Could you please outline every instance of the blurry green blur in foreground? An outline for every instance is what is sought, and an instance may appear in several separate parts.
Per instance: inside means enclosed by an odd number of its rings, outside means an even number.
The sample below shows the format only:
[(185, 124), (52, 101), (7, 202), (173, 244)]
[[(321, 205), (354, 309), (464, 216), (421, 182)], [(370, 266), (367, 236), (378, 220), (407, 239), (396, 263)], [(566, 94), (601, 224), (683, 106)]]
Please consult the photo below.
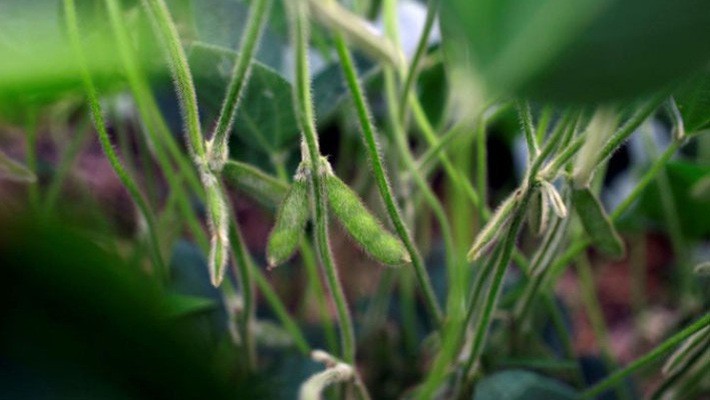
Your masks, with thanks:
[(225, 360), (225, 347), (221, 352), (184, 306), (185, 301), (161, 289), (152, 277), (135, 266), (122, 262), (120, 256), (99, 247), (86, 234), (62, 224), (28, 218), (2, 221), (0, 236), (0, 357), (0, 398), (80, 397), (85, 398), (206, 398), (215, 399), (264, 397), (265, 393), (257, 378), (249, 377)]

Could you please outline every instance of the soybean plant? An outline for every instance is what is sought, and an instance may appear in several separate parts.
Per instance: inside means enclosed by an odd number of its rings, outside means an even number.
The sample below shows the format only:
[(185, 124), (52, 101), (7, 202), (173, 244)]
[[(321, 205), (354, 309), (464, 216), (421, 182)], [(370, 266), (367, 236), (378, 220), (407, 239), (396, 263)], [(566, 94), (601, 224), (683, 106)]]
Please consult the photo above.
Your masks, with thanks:
[[(215, 48), (181, 19), (178, 6), (165, 0), (144, 0), (134, 9), (118, 0), (104, 0), (119, 72), (133, 98), (148, 154), (155, 159), (170, 193), (160, 202), (136, 175), (127, 151), (116, 152), (101, 97), (101, 71), (93, 65), (75, 0), (63, 0), (66, 31), (101, 150), (137, 209), (153, 272), (167, 288), (172, 283), (168, 230), (173, 213), (206, 256), (210, 281), (226, 301), (231, 337), (240, 347), (239, 357), (253, 374), (270, 370), (269, 324), (256, 315), (260, 297), (277, 317), (286, 343), (325, 367), (286, 396), (304, 399), (399, 396), (419, 399), (489, 397), (496, 389), (525, 393), (539, 387), (574, 397), (593, 398), (613, 389), (619, 398), (633, 398), (625, 380), (668, 354), (655, 397), (700, 393), (710, 324), (701, 284), (692, 278), (692, 246), (703, 240), (689, 234), (678, 200), (707, 205), (708, 179), (698, 160), (708, 152), (710, 36), (710, 5), (692, 0), (608, 2), (553, 0), (428, 0), (414, 49), (404, 49), (401, 38), (414, 33), (401, 24), (401, 2), (394, 0), (341, 2), (331, 0), (235, 1), (248, 13), (237, 51), (221, 51), (232, 58), (217, 111), (206, 106), (191, 51), (196, 46)], [(638, 217), (656, 189), (686, 301), (677, 301), (679, 320), (694, 320), (625, 366), (613, 353), (592, 266), (613, 262), (629, 264), (643, 279), (632, 282), (644, 298), (645, 269), (633, 254), (641, 254), (623, 221)], [(138, 13), (149, 20), (174, 86), (186, 152), (175, 139), (153, 93), (150, 64), (142, 61), (130, 25)], [(565, 317), (569, 312), (554, 289), (562, 276), (573, 276), (581, 289), (581, 310), (588, 316), (609, 375), (591, 386), (585, 381), (579, 353)], [(648, 139), (650, 159), (615, 207), (604, 184), (616, 153), (645, 132), (653, 121), (662, 121), (669, 144), (661, 151)], [(342, 231), (365, 256), (361, 262), (384, 268), (379, 276), (366, 276), (373, 288), (363, 303), (349, 277), (357, 273), (332, 244)], [(237, 215), (232, 196), (244, 197), (273, 217), (271, 230), (262, 247)], [(283, 272), (306, 275), (309, 291), (299, 305), (300, 320), (269, 278)], [(20, 182), (33, 182), (31, 201), (38, 205), (40, 176), (35, 153), (26, 167), (0, 151), (0, 173)], [(519, 171), (500, 186), (490, 182), (501, 162), (491, 150), (498, 140), (520, 149)], [(316, 298), (325, 346), (303, 326), (310, 321), (311, 300)], [(65, 170), (63, 166), (46, 194), (48, 209), (56, 204)], [(692, 188), (678, 189), (668, 177), (669, 164), (694, 183)], [(341, 149), (326, 155), (322, 132), (337, 134)], [(251, 138), (270, 152), (262, 164), (252, 164), (254, 147)], [(279, 52), (278, 57), (260, 56), (262, 36)], [(406, 382), (381, 382), (382, 376), (407, 376)], [(67, 149), (70, 165), (82, 140)], [(697, 274), (707, 274), (707, 260), (698, 260)], [(280, 132), (261, 132), (274, 119)], [(625, 55), (615, 68), (607, 67), (620, 53)], [(247, 101), (267, 103), (267, 113)], [(326, 69), (312, 68), (313, 60), (327, 64)], [(367, 168), (349, 168), (352, 161), (367, 164)], [(282, 130), (294, 133), (280, 144)], [(204, 219), (191, 198), (204, 206)], [(523, 370), (528, 379), (511, 379)], [(37, 148), (31, 133), (28, 148)], [(373, 28), (376, 15), (383, 29)]]

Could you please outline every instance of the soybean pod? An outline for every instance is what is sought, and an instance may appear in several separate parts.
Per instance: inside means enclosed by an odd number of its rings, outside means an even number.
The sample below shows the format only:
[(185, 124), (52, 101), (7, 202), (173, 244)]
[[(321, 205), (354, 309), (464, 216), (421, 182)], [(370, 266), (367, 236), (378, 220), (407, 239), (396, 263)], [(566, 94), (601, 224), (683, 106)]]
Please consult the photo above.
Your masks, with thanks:
[(347, 231), (361, 246), (364, 251), (380, 262), (386, 265), (400, 265), (411, 261), (409, 254), (401, 241), (385, 229), (380, 222), (364, 205), (357, 194), (331, 172), (327, 170), (325, 178), (328, 199), (332, 211)]
[(267, 259), (270, 269), (288, 260), (295, 252), (299, 244), (309, 217), (308, 192), (308, 181), (302, 167), (299, 168), (294, 181), (283, 200), (278, 211), (275, 225), (268, 239), (267, 250)]

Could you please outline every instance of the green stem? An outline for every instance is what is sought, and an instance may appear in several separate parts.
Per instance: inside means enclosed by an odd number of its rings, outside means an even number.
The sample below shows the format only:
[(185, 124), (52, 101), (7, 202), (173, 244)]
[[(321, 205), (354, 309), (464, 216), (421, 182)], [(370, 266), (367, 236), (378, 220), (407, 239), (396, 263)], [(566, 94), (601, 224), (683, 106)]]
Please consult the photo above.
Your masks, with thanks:
[(520, 100), (516, 101), (516, 105), (526, 141), (528, 158), (528, 166), (535, 159), (539, 151), (537, 142), (537, 138), (535, 134), (535, 129), (533, 125), (533, 120), (529, 103), (525, 101)]
[(195, 163), (203, 169), (206, 165), (206, 153), (202, 135), (196, 93), (190, 68), (175, 25), (164, 0), (142, 0), (152, 21), (159, 32), (165, 48), (170, 67), (174, 80), (181, 110), (184, 120), (188, 146), (190, 153), (195, 159)]
[(642, 177), (632, 191), (615, 209), (610, 215), (611, 221), (617, 221), (633, 204), (643, 192), (649, 184), (653, 182), (658, 174), (665, 166), (670, 159), (677, 151), (681, 147), (681, 142), (677, 141), (673, 141), (661, 155), (651, 166)]
[(630, 135), (634, 133), (639, 126), (662, 104), (666, 97), (665, 95), (657, 95), (653, 98), (649, 100), (632, 115), (613, 135), (604, 146), (599, 154), (597, 165), (599, 165), (605, 161), (627, 140)]
[(353, 325), (344, 294), (333, 258), (328, 236), (327, 209), (324, 183), (320, 174), (321, 164), (321, 158), (315, 124), (314, 107), (311, 95), (311, 85), (307, 54), (309, 34), (305, 8), (306, 4), (302, 1), (285, 1), (285, 5), (288, 9), (290, 14), (291, 36), (294, 41), (295, 57), (295, 77), (294, 108), (297, 112), (298, 120), (306, 146), (311, 168), (311, 184), (313, 209), (315, 218), (315, 240), (331, 293), (335, 302), (341, 330), (341, 357), (346, 363), (354, 365), (355, 357), (355, 341)]
[(253, 334), (253, 323), (255, 319), (256, 303), (256, 298), (253, 283), (252, 271), (256, 270), (253, 260), (247, 250), (236, 216), (232, 213), (232, 222), (230, 225), (230, 239), (235, 262), (231, 264), (236, 266), (235, 274), (241, 284), (241, 292), (243, 303), (243, 308), (240, 319), (241, 335), (246, 355), (247, 366), (251, 370), (255, 370), (257, 363), (256, 346)]
[(76, 161), (78, 156), (90, 135), (90, 129), (87, 129), (88, 120), (84, 119), (75, 130), (75, 136), (71, 140), (66, 148), (65, 152), (57, 168), (46, 192), (44, 204), (43, 208), (47, 214), (50, 214), (54, 207), (61, 190), (64, 182)]
[(464, 375), (469, 377), (479, 357), (486, 339), (490, 325), (493, 312), (496, 307), (497, 302), (502, 286), (503, 279), (507, 270), (516, 241), (520, 227), (524, 219), (525, 211), (527, 205), (532, 191), (528, 188), (525, 192), (518, 192), (516, 195), (520, 197), (514, 211), (513, 218), (505, 238), (504, 242), (499, 245), (502, 249), (493, 269), (491, 281), (487, 292), (484, 298), (484, 303), (482, 307), (481, 314), (477, 322), (472, 346), (468, 358), (464, 367)]
[(410, 254), (418, 282), (423, 292), (428, 310), (432, 318), (438, 326), (442, 320), (442, 314), (422, 258), (404, 222), (388, 181), (376, 140), (374, 124), (373, 125), (368, 107), (358, 81), (357, 72), (353, 64), (351, 56), (343, 37), (336, 33), (336, 47), (341, 61), (341, 65), (357, 111), (364, 142), (368, 152), (370, 164), (380, 193), (394, 227)]
[(407, 106), (409, 97), (417, 77), (420, 63), (427, 49), (429, 39), (438, 11), (440, 0), (429, 0), (427, 7), (427, 13), (423, 29), (417, 45), (416, 51), (412, 60), (407, 70), (399, 102), (400, 106), (398, 117), (399, 123), (406, 127), (407, 111)]
[(260, 269), (254, 268), (251, 272), (253, 273), (254, 281), (263, 295), (266, 301), (271, 307), (278, 318), (300, 352), (307, 357), (310, 353), (311, 349), (301, 329), (289, 313), (289, 312)]
[[(656, 176), (656, 181), (658, 185), (661, 202), (664, 212), (664, 218), (671, 240), (672, 247), (675, 254), (678, 270), (680, 277), (678, 290), (684, 297), (682, 301), (692, 299), (694, 291), (692, 283), (692, 277), (691, 266), (687, 254), (687, 248), (680, 223), (677, 204), (674, 198), (669, 178), (667, 172), (661, 168)], [(653, 157), (658, 157), (657, 149), (650, 135), (650, 130), (647, 130), (645, 139), (649, 155)], [(673, 142), (680, 142), (684, 139), (677, 139)]]
[(480, 198), (479, 209), (479, 214), (482, 221), (485, 219), (488, 199), (487, 189), (488, 187), (488, 179), (487, 140), (485, 124), (480, 120), (476, 128), (476, 160), (477, 170), (476, 182), (477, 192)]
[[(588, 317), (599, 346), (602, 357), (602, 361), (608, 370), (613, 370), (617, 368), (617, 362), (612, 358), (613, 351), (602, 309), (595, 291), (595, 285), (590, 263), (586, 254), (581, 254), (577, 261), (577, 271), (581, 289), (582, 300), (587, 310)], [(629, 399), (630, 395), (627, 391), (625, 387), (617, 387), (616, 394), (621, 399)]]
[(635, 360), (622, 369), (617, 371), (592, 387), (588, 389), (582, 395), (582, 399), (591, 399), (616, 386), (624, 379), (646, 365), (657, 360), (664, 354), (671, 350), (693, 334), (709, 325), (710, 325), (710, 312), (668, 339), (643, 356)]
[[(191, 167), (185, 160), (166, 124), (160, 113), (135, 55), (135, 51), (131, 45), (130, 35), (126, 27), (118, 0), (105, 0), (107, 7), (109, 19), (129, 85), (133, 94), (139, 112), (146, 126), (146, 131), (155, 151), (155, 155), (163, 170), (172, 170), (169, 154), (174, 158), (182, 175), (186, 178), (192, 189), (199, 194), (202, 188)], [(173, 179), (176, 174), (167, 174), (166, 178), (171, 186), (172, 190), (183, 191), (182, 184), (176, 185), (177, 178)], [(167, 147), (168, 154), (166, 154), (163, 145)]]
[(146, 223), (151, 245), (151, 257), (159, 273), (163, 274), (163, 278), (167, 278), (167, 270), (160, 253), (160, 247), (155, 225), (154, 214), (131, 176), (127, 174), (115, 152), (109, 137), (99, 101), (98, 93), (86, 64), (86, 57), (82, 48), (74, 0), (64, 0), (65, 18), (69, 35), (75, 55), (80, 65), (80, 69), (93, 121), (97, 131), (100, 144), (112, 168), (138, 208)]
[(231, 78), (211, 141), (212, 149), (208, 146), (210, 162), (214, 164), (213, 168), (219, 169), (228, 157), (228, 135), (233, 125), (240, 97), (248, 81), (252, 63), (271, 4), (271, 0), (256, 0), (251, 3), (250, 13), (240, 47), (240, 53), (236, 59)]
[(29, 197), (29, 202), (33, 209), (38, 210), (40, 194), (39, 191), (39, 170), (37, 141), (38, 137), (38, 123), (36, 110), (33, 108), (27, 112), (26, 119), (26, 127), (27, 147), (26, 151), (27, 165), (28, 169), (38, 178), (28, 185)]

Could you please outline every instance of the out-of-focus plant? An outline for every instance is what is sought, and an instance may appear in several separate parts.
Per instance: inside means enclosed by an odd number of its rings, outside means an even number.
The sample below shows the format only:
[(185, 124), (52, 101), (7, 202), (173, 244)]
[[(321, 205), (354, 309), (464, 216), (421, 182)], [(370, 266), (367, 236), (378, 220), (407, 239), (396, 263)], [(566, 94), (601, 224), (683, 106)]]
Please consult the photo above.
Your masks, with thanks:
[[(80, 111), (84, 98), (102, 150), (138, 212), (135, 258), (148, 254), (148, 277), (168, 288), (176, 287), (175, 240), (188, 237), (206, 256), (212, 293), (221, 300), (230, 339), (239, 349), (238, 363), (252, 374), (263, 374), (278, 343), (326, 365), (326, 370), (304, 366), (290, 398), (405, 396), (409, 398), (592, 398), (609, 393), (622, 399), (636, 396), (628, 378), (644, 367), (657, 366), (673, 350), (655, 395), (693, 396), (708, 386), (703, 374), (710, 322), (704, 281), (694, 279), (691, 247), (707, 239), (708, 132), (710, 123), (710, 2), (698, 0), (489, 0), (401, 1), (271, 0), (231, 1), (106, 0), (99, 2), (64, 0), (58, 10), (39, 0), (24, 3), (14, 0), (0, 7), (0, 115), (10, 124), (26, 123), (27, 167), (0, 151), (0, 175), (29, 186), (32, 207), (54, 209), (66, 171), (77, 156), (83, 139), (68, 145), (66, 158), (47, 186), (37, 162), (37, 120), (64, 101)], [(678, 271), (683, 318), (694, 320), (625, 367), (610, 351), (608, 333), (593, 286), (588, 248), (603, 259), (631, 258), (625, 224), (644, 215), (663, 224), (671, 240)], [(601, 351), (607, 377), (591, 382), (575, 349), (564, 311), (555, 299), (554, 286), (572, 263), (576, 266), (582, 298)], [(612, 157), (633, 137), (647, 143), (651, 158), (613, 209), (605, 198), (604, 179)], [(330, 221), (338, 220), (368, 264), (399, 266), (383, 270), (365, 308), (355, 307), (350, 279), (358, 263), (337, 255)], [(525, 154), (517, 183), (493, 194), (489, 178), (502, 163), (489, 153), (494, 128), (520, 136)], [(307, 282), (306, 308), (316, 303), (321, 340), (306, 330), (269, 276), (276, 265)], [(131, 95), (129, 119), (139, 134), (144, 171), (129, 159), (130, 144), (120, 144), (119, 119), (108, 113), (109, 100), (125, 90)], [(232, 198), (236, 192), (275, 216), (271, 233), (258, 250)], [(375, 375), (387, 357), (373, 357), (377, 352), (407, 361), (393, 372), (414, 377), (394, 384), (396, 394), (382, 390)], [(650, 122), (660, 119), (668, 125), (667, 146), (659, 150), (648, 133)], [(394, 309), (399, 348), (372, 333), (384, 331)], [(401, 18), (408, 5), (423, 12), (417, 32)], [(212, 302), (184, 297), (179, 306), (198, 314)], [(256, 311), (261, 299), (281, 325), (275, 329)], [(165, 115), (172, 109), (180, 110), (177, 125)], [(403, 44), (414, 37), (414, 53), (408, 55)], [(157, 196), (157, 181), (166, 182), (163, 196)]]

